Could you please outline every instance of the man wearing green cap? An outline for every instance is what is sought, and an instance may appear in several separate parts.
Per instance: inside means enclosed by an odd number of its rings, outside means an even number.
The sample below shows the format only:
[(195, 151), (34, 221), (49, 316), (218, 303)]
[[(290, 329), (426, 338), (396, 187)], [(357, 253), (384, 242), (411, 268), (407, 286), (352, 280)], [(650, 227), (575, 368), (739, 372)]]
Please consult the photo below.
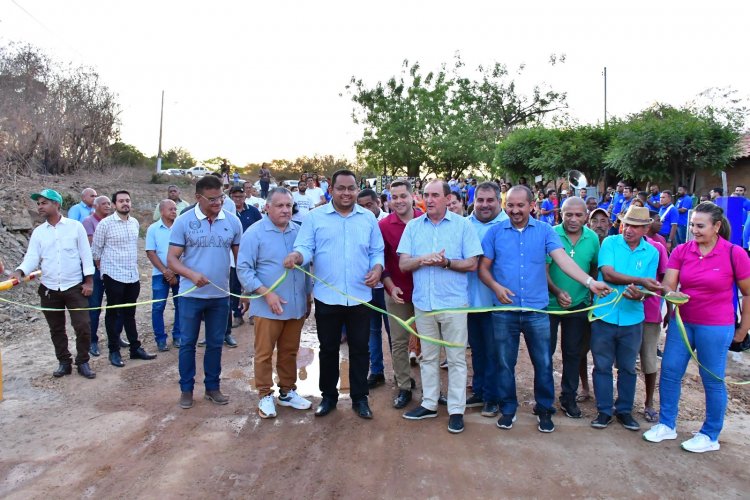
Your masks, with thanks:
[(50, 328), (51, 337), (60, 366), (53, 373), (53, 377), (61, 377), (72, 373), (72, 356), (68, 349), (68, 339), (66, 333), (66, 320), (64, 310), (68, 308), (76, 339), (76, 355), (75, 362), (79, 374), (87, 378), (95, 378), (96, 374), (89, 367), (90, 326), (88, 312), (70, 309), (86, 308), (93, 288), (94, 265), (85, 230), (80, 222), (63, 217), (60, 211), (62, 197), (55, 190), (45, 189), (40, 192), (32, 194), (31, 198), (37, 202), (38, 212), (46, 221), (33, 231), (26, 253), (22, 262), (11, 276), (19, 279), (39, 268), (42, 272), (38, 292), (41, 298), (41, 307), (56, 310), (45, 310), (44, 314)]

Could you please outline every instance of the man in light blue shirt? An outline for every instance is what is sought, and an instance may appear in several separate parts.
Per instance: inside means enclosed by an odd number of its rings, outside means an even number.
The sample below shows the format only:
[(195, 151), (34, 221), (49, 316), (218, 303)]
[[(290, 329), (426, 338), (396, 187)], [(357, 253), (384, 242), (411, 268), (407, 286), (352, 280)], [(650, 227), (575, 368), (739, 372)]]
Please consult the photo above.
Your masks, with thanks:
[[(492, 226), (482, 240), (484, 255), (479, 262), (479, 278), (494, 293), (494, 305), (541, 309), (546, 309), (549, 302), (546, 271), (546, 256), (550, 256), (563, 272), (595, 293), (607, 294), (609, 289), (605, 284), (595, 281), (579, 267), (564, 250), (559, 236), (551, 226), (529, 217), (533, 206), (533, 194), (527, 186), (515, 186), (508, 191), (505, 210), (510, 219)], [(500, 417), (496, 425), (504, 430), (512, 428), (518, 404), (516, 389), (515, 372), (521, 331), (523, 332), (530, 357), (534, 366), (534, 395), (536, 402), (534, 411), (537, 415), (539, 432), (554, 432), (552, 419), (555, 387), (552, 372), (550, 349), (550, 322), (547, 314), (533, 311), (493, 311), (494, 338), (498, 348), (500, 388)]]
[(85, 188), (81, 194), (81, 202), (71, 207), (68, 211), (67, 218), (81, 222), (89, 216), (93, 214), (95, 209), (94, 206), (94, 201), (97, 196), (96, 191), (92, 188)]
[(177, 215), (177, 204), (168, 198), (158, 203), (159, 219), (147, 228), (145, 247), (146, 254), (153, 267), (152, 272), (152, 298), (156, 301), (152, 305), (152, 326), (158, 350), (162, 352), (170, 350), (167, 344), (168, 338), (165, 331), (164, 314), (167, 299), (171, 289), (173, 297), (173, 303), (175, 312), (172, 330), (172, 336), (175, 347), (179, 348), (181, 341), (179, 321), (179, 277), (167, 267), (167, 256), (170, 243), (171, 229)]
[[(399, 267), (402, 272), (412, 272), (414, 284), (413, 300), (417, 329), (421, 335), (457, 344), (462, 347), (446, 347), (448, 366), (448, 409), (450, 416), (447, 430), (453, 433), (461, 433), (464, 428), (463, 415), (465, 410), (467, 373), (465, 354), (467, 338), (467, 314), (440, 313), (433, 315), (426, 314), (440, 309), (466, 307), (468, 303), (468, 273), (476, 270), (477, 258), (482, 252), (481, 245), (475, 231), (468, 220), (448, 210), (450, 186), (442, 180), (436, 180), (427, 184), (424, 190), (427, 213), (409, 222), (398, 245)], [(440, 386), (439, 361), (439, 344), (425, 342), (421, 345), (423, 358), (420, 367), (423, 389), (422, 405), (403, 414), (405, 419), (415, 420), (436, 417)]]
[[(494, 337), (491, 311), (483, 313), (473, 313), (468, 315), (468, 340), (471, 350), (473, 374), (472, 379), (472, 395), (466, 401), (466, 407), (482, 407), (482, 416), (493, 417), (499, 413), (499, 380), (497, 351)], [(468, 218), (480, 241), (491, 227), (507, 219), (507, 214), (501, 210), (500, 199), (500, 188), (493, 182), (484, 182), (477, 186), (475, 192), (474, 210)], [(468, 277), (469, 307), (492, 307), (494, 293), (479, 280), (478, 272), (469, 272)]]
[(237, 263), (237, 275), (246, 293), (263, 294), (262, 298), (251, 300), (250, 315), (255, 317), (254, 332), (255, 361), (254, 366), (255, 385), (259, 393), (259, 414), (261, 418), (272, 418), (276, 416), (273, 386), (273, 352), (277, 351), (276, 371), (278, 375), (278, 404), (298, 409), (309, 409), (312, 403), (296, 393), (297, 366), (296, 358), (299, 347), (302, 327), (311, 310), (312, 302), (312, 284), (310, 278), (298, 269), (290, 269), (285, 279), (274, 292), (268, 290), (284, 273), (283, 260), (293, 249), (300, 227), (291, 221), (293, 202), (292, 193), (284, 188), (277, 187), (270, 190), (267, 199), (267, 216), (248, 228), (242, 236)]
[[(348, 170), (339, 170), (333, 174), (331, 183), (332, 201), (310, 212), (301, 228), (294, 245), (294, 250), (284, 259), (284, 266), (288, 269), (313, 262), (313, 271), (318, 278), (314, 283), (315, 315), (320, 345), (320, 387), (323, 399), (316, 410), (316, 416), (325, 416), (336, 407), (338, 401), (339, 355), (342, 327), (346, 327), (350, 358), (349, 372), (353, 410), (362, 418), (369, 419), (373, 417), (368, 402), (369, 341), (371, 310), (363, 303), (372, 301), (372, 290), (380, 281), (384, 263), (384, 242), (373, 212), (356, 205), (358, 188), (355, 174)], [(338, 291), (329, 288), (326, 283), (336, 287)]]
[[(604, 429), (613, 419), (613, 408), (619, 422), (628, 430), (637, 431), (641, 427), (632, 416), (632, 412), (637, 378), (635, 369), (636, 359), (641, 347), (644, 316), (643, 296), (638, 287), (644, 287), (654, 291), (662, 290), (656, 278), (659, 255), (655, 247), (646, 242), (644, 238), (652, 222), (647, 208), (631, 206), (627, 213), (620, 216), (623, 229), (623, 234), (606, 238), (602, 243), (598, 258), (599, 278), (609, 284), (625, 297), (617, 305), (613, 304), (595, 309), (593, 313), (596, 320), (591, 323), (592, 332), (590, 346), (594, 361), (593, 382), (598, 414), (591, 424), (593, 428)], [(613, 401), (613, 378), (612, 369), (615, 362), (618, 370), (617, 383), (618, 400)], [(596, 298), (595, 305), (602, 304), (610, 299)]]

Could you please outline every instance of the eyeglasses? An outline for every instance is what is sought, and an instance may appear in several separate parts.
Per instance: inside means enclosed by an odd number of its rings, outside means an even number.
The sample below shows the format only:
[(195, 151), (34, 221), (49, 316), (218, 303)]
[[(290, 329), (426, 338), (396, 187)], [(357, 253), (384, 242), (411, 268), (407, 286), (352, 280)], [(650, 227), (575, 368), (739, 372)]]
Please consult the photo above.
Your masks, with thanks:
[(197, 195), (203, 198), (211, 204), (222, 203), (223, 203), (224, 199), (225, 199), (225, 195), (222, 195), (218, 197), (207, 198), (201, 194)]
[(359, 188), (355, 185), (349, 186), (348, 187), (343, 185), (338, 185), (333, 188), (338, 192), (343, 193), (348, 191), (348, 192), (352, 193), (356, 192)]

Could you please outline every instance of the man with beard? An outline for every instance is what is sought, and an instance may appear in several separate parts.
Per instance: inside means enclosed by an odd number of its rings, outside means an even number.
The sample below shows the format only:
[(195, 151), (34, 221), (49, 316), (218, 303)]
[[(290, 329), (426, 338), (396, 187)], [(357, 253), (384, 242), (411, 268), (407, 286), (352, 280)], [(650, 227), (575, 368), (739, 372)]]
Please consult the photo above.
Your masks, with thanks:
[[(101, 274), (107, 298), (107, 305), (131, 304), (137, 301), (140, 290), (139, 274), (137, 258), (138, 252), (139, 222), (130, 216), (131, 206), (130, 194), (125, 190), (115, 192), (112, 198), (115, 208), (115, 212), (101, 221), (96, 228), (92, 242), (92, 252), (94, 261)], [(135, 306), (107, 309), (105, 316), (105, 325), (108, 338), (109, 360), (112, 365), (118, 367), (124, 366), (120, 353), (120, 324), (124, 328), (128, 339), (131, 359), (153, 360), (157, 355), (148, 354), (141, 346), (138, 336), (135, 317)]]
[[(355, 204), (358, 188), (355, 174), (348, 170), (339, 170), (333, 174), (331, 183), (332, 201), (309, 213), (295, 242), (294, 249), (284, 260), (284, 267), (291, 270), (296, 265), (306, 265), (314, 260), (314, 273), (321, 279), (314, 283), (315, 315), (320, 346), (320, 388), (323, 398), (314, 415), (324, 417), (337, 407), (339, 393), (336, 386), (339, 378), (339, 356), (342, 327), (346, 327), (350, 356), (349, 374), (351, 389), (350, 393), (354, 412), (361, 418), (371, 419), (373, 415), (368, 403), (369, 388), (367, 382), (369, 363), (368, 347), (370, 330), (371, 309), (361, 303), (372, 301), (372, 290), (380, 281), (383, 268), (383, 240), (373, 213)], [(346, 296), (327, 287), (323, 281), (344, 292)]]
[[(183, 200), (180, 196), (180, 189), (175, 185), (169, 185), (167, 189), (168, 193), (167, 199), (168, 199), (174, 202), (177, 208), (176, 213), (179, 214), (186, 208), (190, 205), (187, 201)], [(156, 207), (153, 214), (153, 221), (158, 221), (161, 215), (161, 201)]]
[[(556, 351), (558, 325), (561, 331), (561, 349), (563, 366), (561, 383), (560, 406), (569, 418), (581, 418), (581, 412), (577, 405), (578, 371), (585, 338), (590, 338), (589, 323), (586, 311), (562, 316), (550, 315), (551, 356)], [(596, 274), (599, 245), (598, 235), (585, 225), (587, 215), (585, 205), (581, 198), (571, 197), (564, 202), (562, 209), (562, 223), (553, 228), (559, 236), (564, 250), (583, 271), (593, 278)], [(590, 292), (586, 287), (566, 275), (557, 263), (547, 256), (547, 277), (549, 292), (549, 311), (578, 310), (590, 306)]]
[(78, 373), (90, 379), (96, 376), (89, 366), (90, 329), (87, 311), (77, 310), (88, 306), (87, 297), (91, 295), (93, 286), (92, 277), (94, 270), (91, 253), (84, 229), (80, 222), (63, 217), (60, 211), (62, 197), (55, 190), (45, 189), (37, 193), (31, 194), (31, 198), (37, 202), (38, 213), (46, 220), (33, 231), (24, 259), (10, 278), (20, 279), (39, 268), (42, 272), (38, 291), (41, 307), (60, 310), (43, 312), (47, 321), (59, 366), (52, 374), (58, 378), (72, 373), (72, 356), (68, 349), (68, 338), (66, 334), (66, 322), (64, 309), (68, 309), (76, 337), (76, 363)]

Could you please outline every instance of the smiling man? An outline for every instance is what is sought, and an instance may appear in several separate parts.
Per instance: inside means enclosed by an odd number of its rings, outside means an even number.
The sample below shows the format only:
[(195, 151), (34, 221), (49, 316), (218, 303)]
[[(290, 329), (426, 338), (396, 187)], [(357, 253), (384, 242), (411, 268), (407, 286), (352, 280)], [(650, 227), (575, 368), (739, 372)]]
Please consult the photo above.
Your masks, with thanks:
[[(333, 174), (331, 185), (332, 201), (309, 213), (295, 241), (294, 249), (284, 260), (284, 266), (288, 269), (314, 262), (314, 272), (321, 279), (315, 281), (313, 293), (315, 300), (315, 315), (320, 346), (320, 387), (322, 399), (314, 414), (321, 418), (335, 409), (338, 401), (339, 357), (342, 327), (346, 327), (350, 358), (349, 374), (351, 389), (350, 393), (354, 412), (361, 418), (371, 419), (373, 415), (368, 403), (369, 342), (371, 310), (361, 302), (370, 302), (373, 296), (372, 290), (380, 281), (383, 268), (383, 241), (376, 219), (372, 212), (356, 204), (358, 188), (355, 174), (348, 170), (339, 170)], [(330, 289), (324, 282), (332, 285), (345, 294)]]

